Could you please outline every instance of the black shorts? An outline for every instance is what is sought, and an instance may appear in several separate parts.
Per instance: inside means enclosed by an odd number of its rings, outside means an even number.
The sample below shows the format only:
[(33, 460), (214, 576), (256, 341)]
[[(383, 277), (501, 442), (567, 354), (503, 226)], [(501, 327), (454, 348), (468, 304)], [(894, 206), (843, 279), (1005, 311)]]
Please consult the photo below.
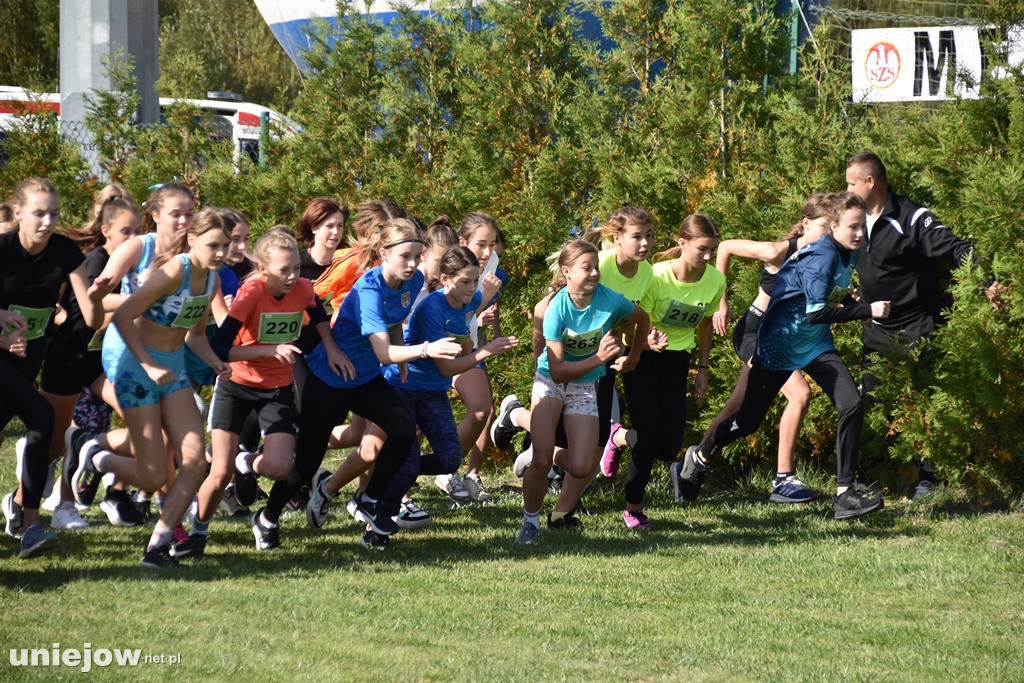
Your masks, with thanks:
[(288, 385), (274, 389), (260, 389), (243, 386), (228, 380), (218, 378), (215, 385), (214, 393), (209, 413), (209, 430), (219, 429), (237, 434), (242, 432), (246, 419), (252, 412), (256, 411), (261, 432), (265, 435), (277, 433), (286, 433), (294, 436), (297, 432), (297, 416), (293, 387)]
[(58, 331), (49, 341), (46, 352), (40, 380), (40, 388), (44, 391), (59, 396), (69, 396), (78, 394), (104, 373), (101, 360), (101, 350), (89, 351), (88, 344), (95, 332), (87, 327), (85, 330)]
[(763, 317), (763, 312), (751, 305), (746, 314), (735, 324), (732, 340), (734, 349), (740, 359), (745, 363), (749, 362), (756, 352), (757, 332)]

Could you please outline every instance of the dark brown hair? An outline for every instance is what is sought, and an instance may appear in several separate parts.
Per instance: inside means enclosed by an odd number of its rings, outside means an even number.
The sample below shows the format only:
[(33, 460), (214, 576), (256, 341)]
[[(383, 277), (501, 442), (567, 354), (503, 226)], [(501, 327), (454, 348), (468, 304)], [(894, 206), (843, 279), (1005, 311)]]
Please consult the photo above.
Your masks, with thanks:
[(164, 203), (172, 196), (182, 196), (188, 198), (195, 206), (196, 201), (193, 192), (186, 186), (177, 182), (169, 182), (154, 189), (143, 204), (144, 210), (143, 223), (141, 232), (146, 233), (154, 231), (156, 226), (153, 214), (159, 213)]
[(784, 239), (788, 240), (794, 238), (798, 238), (804, 235), (803, 219), (814, 220), (825, 217), (831, 221), (834, 212), (831, 205), (833, 195), (822, 193), (817, 193), (808, 198), (800, 210), (800, 219), (792, 226)]
[(312, 246), (314, 239), (314, 231), (331, 216), (337, 213), (341, 213), (343, 233), (348, 222), (349, 212), (347, 205), (326, 197), (317, 197), (309, 203), (298, 223), (295, 232), (297, 239), (306, 247)]
[(211, 207), (206, 207), (198, 213), (189, 224), (187, 229), (179, 230), (175, 235), (170, 249), (154, 258), (152, 269), (155, 270), (168, 262), (177, 255), (188, 251), (188, 239), (190, 235), (197, 237), (214, 230), (220, 230), (230, 242), (232, 229), (235, 223), (228, 210)]
[(846, 168), (849, 169), (854, 166), (862, 166), (865, 176), (872, 176), (877, 182), (888, 185), (887, 174), (886, 168), (879, 156), (870, 150), (865, 150), (851, 157), (847, 161)]
[[(686, 241), (704, 238), (721, 238), (721, 233), (712, 218), (706, 214), (692, 214), (683, 219), (678, 230), (678, 237)], [(656, 261), (678, 258), (683, 250), (678, 245), (655, 255)]]

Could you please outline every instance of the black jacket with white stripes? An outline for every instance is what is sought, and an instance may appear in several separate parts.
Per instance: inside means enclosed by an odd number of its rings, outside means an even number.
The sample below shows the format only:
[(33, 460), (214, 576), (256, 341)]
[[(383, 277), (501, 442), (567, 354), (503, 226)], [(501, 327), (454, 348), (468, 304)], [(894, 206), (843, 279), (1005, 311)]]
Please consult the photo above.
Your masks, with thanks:
[(892, 301), (889, 319), (876, 321), (886, 328), (898, 329), (907, 323), (925, 316), (938, 318), (944, 291), (937, 260), (947, 260), (959, 267), (965, 259), (976, 261), (971, 243), (959, 238), (938, 220), (930, 210), (890, 191), (887, 208), (868, 231), (856, 268), (859, 274), (861, 300), (867, 303), (883, 300)]

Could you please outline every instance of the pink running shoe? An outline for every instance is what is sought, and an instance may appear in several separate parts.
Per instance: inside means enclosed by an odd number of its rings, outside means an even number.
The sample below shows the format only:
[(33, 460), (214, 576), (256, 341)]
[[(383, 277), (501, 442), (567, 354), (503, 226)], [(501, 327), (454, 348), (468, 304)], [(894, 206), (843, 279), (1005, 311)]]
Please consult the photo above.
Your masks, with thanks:
[(616, 446), (614, 439), (618, 431), (625, 428), (620, 424), (616, 422), (612, 427), (606, 444), (601, 462), (601, 471), (604, 476), (610, 478), (614, 477), (618, 473), (623, 447)]
[(189, 536), (181, 523), (179, 523), (173, 532), (173, 539), (175, 543), (181, 543), (188, 540)]
[(626, 527), (631, 530), (647, 530), (652, 528), (652, 525), (642, 510), (627, 510), (623, 510), (623, 520)]

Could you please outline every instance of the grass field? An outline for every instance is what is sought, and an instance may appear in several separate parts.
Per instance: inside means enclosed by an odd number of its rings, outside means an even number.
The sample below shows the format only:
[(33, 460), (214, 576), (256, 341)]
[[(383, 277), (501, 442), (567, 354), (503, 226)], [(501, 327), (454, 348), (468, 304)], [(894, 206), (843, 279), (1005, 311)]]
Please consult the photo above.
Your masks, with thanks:
[[(283, 520), (283, 552), (257, 553), (246, 520), (217, 517), (206, 557), (188, 572), (155, 573), (136, 566), (149, 531), (112, 529), (97, 508), (84, 513), (93, 528), (64, 534), (58, 551), (30, 561), (17, 560), (17, 543), (6, 537), (0, 549), (0, 681), (71, 678), (81, 667), (13, 667), (6, 652), (12, 648), (140, 648), (143, 655), (180, 655), (180, 663), (103, 668), (101, 675), (127, 679), (290, 680), (941, 680), (1011, 681), (1024, 679), (1024, 514), (1010, 511), (976, 514), (948, 491), (915, 508), (892, 495), (884, 511), (865, 520), (842, 523), (831, 520), (831, 504), (823, 502), (800, 508), (766, 505), (763, 481), (729, 482), (698, 505), (683, 507), (671, 502), (663, 470), (653, 481), (649, 512), (656, 529), (639, 535), (621, 525), (621, 489), (602, 479), (584, 500), (591, 510), (585, 535), (543, 534), (537, 546), (519, 549), (510, 543), (521, 519), (518, 480), (492, 474), (496, 505), (448, 511), (444, 496), (425, 479), (418, 499), (436, 518), (432, 528), (396, 535), (391, 551), (373, 554), (358, 546), (360, 530), (339, 507), (322, 531), (311, 530), (298, 514)], [(0, 449), (3, 492), (13, 487), (13, 438)]]

